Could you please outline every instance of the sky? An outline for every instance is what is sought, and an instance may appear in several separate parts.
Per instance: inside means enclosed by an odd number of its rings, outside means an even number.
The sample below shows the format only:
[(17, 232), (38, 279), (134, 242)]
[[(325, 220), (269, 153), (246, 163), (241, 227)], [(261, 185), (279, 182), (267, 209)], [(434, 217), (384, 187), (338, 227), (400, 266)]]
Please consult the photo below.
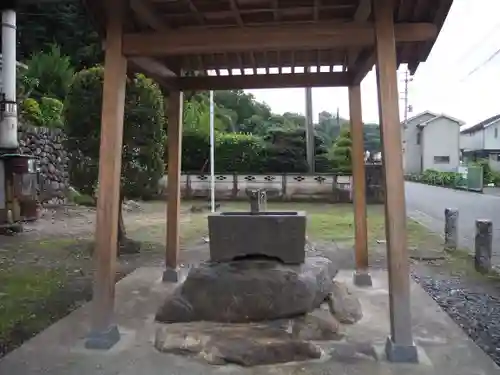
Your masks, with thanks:
[[(413, 111), (409, 116), (428, 110), (439, 113), (444, 113), (465, 122), (465, 126), (471, 126), (488, 117), (500, 113), (500, 18), (500, 0), (454, 0), (451, 10), (431, 53), (426, 62), (421, 63), (409, 87), (409, 104), (413, 106)], [(292, 112), (305, 113), (305, 89), (246, 90), (255, 95), (256, 99), (267, 103), (275, 113)], [(340, 117), (349, 118), (348, 97), (347, 88), (312, 88), (314, 118), (317, 122), (318, 113), (324, 110), (334, 113), (339, 109)], [(378, 109), (375, 74), (373, 69), (361, 84), (362, 92), (363, 118), (364, 122), (378, 122)], [(404, 76), (405, 66), (401, 66), (398, 72), (401, 93), (404, 89)], [(403, 120), (404, 103), (401, 99), (400, 104), (401, 117)]]

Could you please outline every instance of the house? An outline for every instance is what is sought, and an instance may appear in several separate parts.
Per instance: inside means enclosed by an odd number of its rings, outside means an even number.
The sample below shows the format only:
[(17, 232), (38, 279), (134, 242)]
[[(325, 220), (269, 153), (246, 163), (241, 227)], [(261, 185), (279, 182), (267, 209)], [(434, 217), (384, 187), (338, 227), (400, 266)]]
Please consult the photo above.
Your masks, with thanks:
[(428, 111), (425, 111), (410, 118), (402, 123), (403, 155), (403, 165), (406, 174), (418, 174), (428, 169), (432, 169), (440, 171), (456, 171), (460, 163), (460, 147), (459, 143), (460, 135), (460, 126), (464, 124), (462, 121), (445, 114), (440, 114)]
[(489, 162), (490, 168), (496, 171), (500, 171), (500, 137), (499, 133), (500, 123), (500, 114), (488, 118), (472, 126), (466, 128), (462, 128), (460, 134), (460, 149), (465, 160), (473, 161), (482, 158), (488, 158)]

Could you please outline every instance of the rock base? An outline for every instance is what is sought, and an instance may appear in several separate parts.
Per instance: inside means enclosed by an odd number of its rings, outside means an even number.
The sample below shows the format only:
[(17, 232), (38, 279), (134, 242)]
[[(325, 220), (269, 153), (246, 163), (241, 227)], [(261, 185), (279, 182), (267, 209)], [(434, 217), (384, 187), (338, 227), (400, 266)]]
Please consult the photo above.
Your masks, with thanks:
[(156, 332), (155, 347), (161, 352), (194, 357), (214, 365), (235, 364), (242, 366), (251, 366), (301, 361), (320, 358), (323, 350), (313, 341), (334, 340), (341, 340), (344, 336), (339, 323), (324, 309), (319, 309), (302, 317), (258, 323), (234, 324), (209, 322), (181, 323), (160, 326)]

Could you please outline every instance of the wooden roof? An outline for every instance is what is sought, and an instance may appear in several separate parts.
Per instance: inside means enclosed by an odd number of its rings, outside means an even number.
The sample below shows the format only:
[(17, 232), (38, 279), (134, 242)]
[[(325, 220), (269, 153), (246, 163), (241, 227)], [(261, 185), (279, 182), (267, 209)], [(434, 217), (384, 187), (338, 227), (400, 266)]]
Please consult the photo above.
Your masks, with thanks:
[[(242, 74), (278, 72), (290, 73), (292, 67), (311, 67), (312, 72), (349, 72), (350, 77), (360, 81), (372, 67), (375, 60), (371, 0), (128, 0), (129, 5), (124, 43), (124, 53), (145, 70), (167, 78), (170, 74), (195, 75), (230, 75), (236, 70)], [(453, 0), (395, 0), (394, 18), (396, 30), (398, 64), (407, 63), (412, 72), (427, 58), (451, 6)], [(94, 19), (103, 31), (107, 13), (102, 0), (83, 0)]]

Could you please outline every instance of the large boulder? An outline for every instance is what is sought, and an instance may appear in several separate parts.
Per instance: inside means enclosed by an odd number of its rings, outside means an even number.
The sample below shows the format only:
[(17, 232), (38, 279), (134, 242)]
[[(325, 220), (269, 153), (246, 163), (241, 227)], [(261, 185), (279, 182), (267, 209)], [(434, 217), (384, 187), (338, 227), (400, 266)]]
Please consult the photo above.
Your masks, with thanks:
[(157, 321), (167, 323), (199, 321), (233, 322), (231, 323), (270, 320), (293, 317), (310, 312), (319, 307), (333, 289), (333, 279), (338, 271), (329, 259), (318, 257), (308, 257), (302, 265), (285, 265), (272, 260), (243, 260), (224, 263), (204, 263), (192, 269), (183, 283), (167, 299), (156, 315)]

